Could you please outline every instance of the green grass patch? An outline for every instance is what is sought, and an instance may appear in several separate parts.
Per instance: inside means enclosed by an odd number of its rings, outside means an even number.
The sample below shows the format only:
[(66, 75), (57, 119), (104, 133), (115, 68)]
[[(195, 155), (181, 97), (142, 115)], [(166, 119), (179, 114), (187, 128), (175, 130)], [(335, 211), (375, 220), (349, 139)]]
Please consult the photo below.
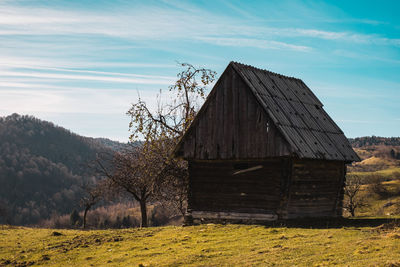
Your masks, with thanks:
[(18, 266), (29, 265), (60, 266), (200, 266), (314, 266), (339, 265), (360, 266), (400, 266), (400, 230), (396, 228), (386, 231), (379, 231), (371, 227), (347, 227), (336, 229), (274, 228), (259, 226), (233, 225), (217, 225), (211, 224), (191, 227), (165, 227), (142, 229), (81, 231), (73, 230), (56, 230), (0, 226), (0, 265)]
[(400, 173), (400, 167), (396, 167), (394, 168), (390, 168), (382, 170), (370, 172), (352, 172), (347, 175), (350, 176), (358, 176), (362, 178), (366, 178), (370, 177), (377, 176), (388, 179), (394, 179), (397, 174)]

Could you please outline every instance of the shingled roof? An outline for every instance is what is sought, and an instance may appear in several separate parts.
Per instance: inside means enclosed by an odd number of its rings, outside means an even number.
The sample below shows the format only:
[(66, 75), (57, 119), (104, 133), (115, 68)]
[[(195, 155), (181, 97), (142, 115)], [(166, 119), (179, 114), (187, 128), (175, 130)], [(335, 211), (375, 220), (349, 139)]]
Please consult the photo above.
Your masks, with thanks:
[(230, 63), (248, 85), (259, 102), (292, 147), (295, 148), (296, 154), (301, 158), (325, 159), (332, 160), (355, 161), (360, 160), (358, 156), (354, 151), (341, 129), (337, 125), (325, 111), (323, 105), (302, 80), (295, 78), (289, 77), (235, 62)]
[(335, 160), (351, 162), (360, 160), (356, 154), (342, 131), (325, 111), (323, 105), (302, 80), (296, 78), (284, 76), (276, 73), (235, 62), (231, 62), (228, 67), (232, 66), (242, 79), (248, 86), (259, 104), (265, 111), (289, 145), (294, 154), (299, 158), (318, 159)]

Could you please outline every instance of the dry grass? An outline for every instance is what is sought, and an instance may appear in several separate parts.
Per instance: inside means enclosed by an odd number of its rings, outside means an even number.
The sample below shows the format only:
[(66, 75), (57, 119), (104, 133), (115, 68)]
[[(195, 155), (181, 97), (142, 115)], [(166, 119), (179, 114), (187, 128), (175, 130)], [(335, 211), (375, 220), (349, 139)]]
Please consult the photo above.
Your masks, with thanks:
[(0, 228), (0, 265), (11, 266), (41, 265), (50, 266), (190, 266), (325, 266), (330, 265), (363, 266), (400, 266), (400, 230), (395, 226), (387, 229), (366, 227), (362, 228), (318, 229), (290, 228), (269, 228), (261, 226), (229, 225), (217, 225), (211, 224), (191, 227), (163, 227), (143, 229), (109, 230), (86, 231), (38, 229), (4, 226)]

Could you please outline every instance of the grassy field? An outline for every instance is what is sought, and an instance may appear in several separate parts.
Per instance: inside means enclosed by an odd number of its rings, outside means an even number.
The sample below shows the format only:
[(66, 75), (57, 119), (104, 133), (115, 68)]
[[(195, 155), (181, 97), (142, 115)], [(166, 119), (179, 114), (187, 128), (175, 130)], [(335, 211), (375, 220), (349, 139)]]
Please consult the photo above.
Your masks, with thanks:
[(234, 225), (217, 225), (212, 224), (190, 227), (163, 227), (143, 229), (109, 230), (88, 231), (41, 229), (0, 226), (0, 266), (25, 266), (29, 265), (60, 266), (214, 266), (324, 266), (330, 265), (355, 266), (400, 266), (400, 228), (392, 227), (387, 229), (367, 227), (343, 227), (335, 229), (277, 228), (258, 226)]
[(394, 168), (389, 168), (387, 169), (370, 172), (352, 172), (348, 174), (351, 176), (359, 176), (362, 178), (366, 178), (371, 176), (375, 176), (377, 175), (383, 178), (391, 179), (392, 177), (398, 173), (400, 173), (400, 167), (396, 167)]

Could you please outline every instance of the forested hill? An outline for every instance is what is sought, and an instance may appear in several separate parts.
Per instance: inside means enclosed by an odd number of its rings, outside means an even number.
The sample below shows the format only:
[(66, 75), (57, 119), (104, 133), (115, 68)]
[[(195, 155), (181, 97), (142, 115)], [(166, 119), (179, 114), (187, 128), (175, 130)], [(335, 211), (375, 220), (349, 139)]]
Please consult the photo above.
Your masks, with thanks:
[(400, 137), (385, 137), (371, 136), (367, 136), (365, 137), (349, 138), (350, 144), (354, 147), (360, 147), (376, 145), (395, 146), (400, 146)]
[(55, 213), (60, 214), (70, 213), (72, 209), (76, 207), (82, 194), (80, 186), (85, 179), (93, 179), (91, 170), (87, 167), (87, 163), (95, 159), (96, 153), (110, 150), (114, 148), (121, 148), (124, 144), (105, 139), (98, 139), (82, 137), (52, 123), (40, 120), (31, 116), (21, 116), (16, 114), (5, 117), (0, 117), (0, 213), (0, 223), (5, 221), (16, 224), (32, 224)]

